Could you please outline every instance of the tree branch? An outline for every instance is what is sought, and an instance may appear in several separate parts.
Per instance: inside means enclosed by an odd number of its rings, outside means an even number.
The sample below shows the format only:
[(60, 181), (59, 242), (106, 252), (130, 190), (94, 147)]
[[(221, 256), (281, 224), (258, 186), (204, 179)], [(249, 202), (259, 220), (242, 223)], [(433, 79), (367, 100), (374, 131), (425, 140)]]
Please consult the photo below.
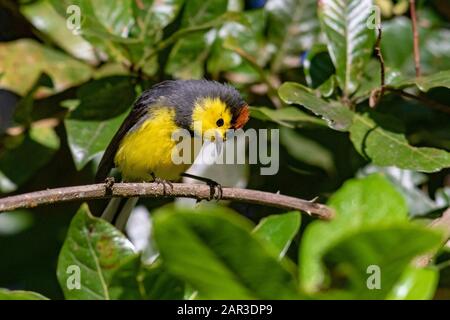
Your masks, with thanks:
[[(31, 208), (46, 204), (74, 201), (79, 201), (115, 197), (131, 197), (170, 198), (179, 197), (194, 198), (200, 200), (209, 200), (211, 189), (208, 185), (198, 184), (173, 183), (173, 189), (167, 185), (164, 193), (164, 185), (155, 183), (117, 183), (110, 186), (103, 184), (97, 184), (51, 189), (7, 197), (0, 199), (0, 212), (9, 211), (21, 208)], [(332, 219), (334, 215), (334, 211), (326, 206), (321, 204), (284, 195), (254, 190), (224, 187), (222, 199), (264, 205), (289, 210), (299, 210), (322, 219), (327, 220)]]

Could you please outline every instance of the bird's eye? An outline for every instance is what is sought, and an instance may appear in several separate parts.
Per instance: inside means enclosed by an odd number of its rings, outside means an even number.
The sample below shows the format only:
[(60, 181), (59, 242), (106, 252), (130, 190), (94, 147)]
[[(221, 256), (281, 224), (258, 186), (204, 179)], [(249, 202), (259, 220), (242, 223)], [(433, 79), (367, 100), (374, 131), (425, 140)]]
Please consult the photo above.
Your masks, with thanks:
[(217, 120), (216, 124), (219, 128), (220, 127), (224, 125), (224, 120), (221, 118)]

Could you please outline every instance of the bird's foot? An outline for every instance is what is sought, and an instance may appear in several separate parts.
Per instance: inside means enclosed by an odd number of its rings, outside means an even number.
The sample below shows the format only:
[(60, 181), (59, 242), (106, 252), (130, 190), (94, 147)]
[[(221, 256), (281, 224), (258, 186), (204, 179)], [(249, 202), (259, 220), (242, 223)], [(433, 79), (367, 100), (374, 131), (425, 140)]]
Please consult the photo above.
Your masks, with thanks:
[(169, 186), (172, 192), (173, 190), (173, 186), (172, 182), (156, 177), (155, 176), (154, 181), (157, 185), (162, 184), (163, 188), (163, 192), (165, 196), (167, 191), (166, 186)]
[(211, 179), (207, 179), (205, 180), (206, 184), (210, 187), (210, 196), (207, 201), (216, 200), (217, 202), (222, 199), (223, 195), (223, 189), (221, 185), (217, 182)]
[(113, 177), (107, 177), (104, 182), (105, 184), (105, 189), (107, 194), (111, 194), (112, 193), (112, 189), (115, 183), (115, 178)]

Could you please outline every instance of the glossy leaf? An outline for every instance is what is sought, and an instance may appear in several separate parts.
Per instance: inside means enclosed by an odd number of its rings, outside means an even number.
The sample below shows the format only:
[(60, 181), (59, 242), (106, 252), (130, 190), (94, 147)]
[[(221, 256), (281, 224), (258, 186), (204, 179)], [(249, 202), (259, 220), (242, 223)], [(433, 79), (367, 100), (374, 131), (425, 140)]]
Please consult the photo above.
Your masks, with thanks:
[(287, 107), (279, 109), (272, 109), (265, 107), (251, 107), (251, 117), (254, 118), (265, 121), (272, 121), (283, 126), (291, 128), (298, 127), (309, 124), (313, 125), (326, 126), (325, 122), (318, 118), (310, 115), (302, 111), (298, 108), (294, 107)]
[[(57, 270), (57, 277), (66, 299), (107, 299), (111, 299), (111, 295), (108, 287), (114, 273), (119, 267), (122, 261), (135, 254), (134, 248), (130, 241), (119, 231), (103, 219), (93, 217), (90, 213), (87, 205), (83, 204), (71, 222), (67, 235), (59, 256)], [(74, 287), (79, 279), (80, 283), (79, 288)]]
[(329, 102), (316, 96), (310, 89), (300, 84), (290, 82), (286, 82), (279, 88), (278, 93), (283, 101), (288, 104), (298, 104), (303, 106), (322, 118), (327, 122), (328, 126), (336, 130), (343, 131), (347, 131), (351, 124), (354, 113), (347, 108), (336, 101), (331, 101)]
[(65, 119), (65, 125), (67, 132), (69, 145), (76, 168), (80, 170), (99, 153), (105, 150), (114, 135), (117, 131), (127, 114), (123, 114), (111, 119), (96, 121), (98, 120), (91, 120)]
[(336, 73), (339, 85), (343, 91), (345, 96), (349, 96), (357, 90), (365, 65), (372, 55), (375, 38), (375, 30), (368, 27), (367, 23), (371, 20), (373, 0), (323, 0), (318, 2), (319, 19), (321, 23), (322, 30), (327, 38), (327, 44), (330, 55), (336, 69)]
[(77, 91), (77, 98), (80, 102), (74, 111), (70, 113), (70, 119), (85, 120), (104, 120), (116, 117), (127, 111), (132, 105), (135, 98), (135, 94), (134, 87), (132, 83), (132, 78), (124, 76), (111, 76), (89, 82), (81, 86)]
[(133, 1), (133, 10), (137, 25), (139, 26), (144, 34), (148, 36), (156, 31), (164, 28), (174, 20), (178, 14), (185, 0), (162, 0), (158, 1), (143, 1), (141, 2)]
[(299, 212), (292, 212), (278, 215), (272, 215), (262, 219), (258, 225), (253, 229), (253, 234), (264, 241), (277, 252), (280, 259), (285, 255), (293, 239), (300, 229), (301, 217)]
[(157, 262), (150, 266), (142, 264), (140, 255), (136, 255), (126, 260), (115, 272), (111, 280), (109, 287), (110, 295), (111, 299), (126, 300), (149, 300), (182, 299), (184, 295), (184, 284), (169, 274), (161, 264)]
[(203, 77), (204, 71), (203, 69), (205, 61), (209, 54), (213, 40), (216, 36), (216, 30), (210, 30), (209, 33), (198, 33), (192, 34), (177, 42), (172, 49), (169, 58), (169, 62), (166, 67), (165, 71), (177, 78), (184, 79), (199, 79)]
[(247, 79), (259, 79), (259, 74), (240, 54), (228, 47), (237, 48), (255, 59), (259, 65), (265, 65), (269, 57), (263, 35), (266, 24), (267, 16), (266, 12), (262, 9), (242, 12), (242, 20), (246, 22), (236, 21), (227, 22), (218, 28), (217, 36), (212, 46), (210, 55), (207, 60), (207, 71), (212, 74), (214, 78), (218, 78), (220, 72), (229, 71), (243, 76)]
[(304, 136), (292, 129), (281, 128), (280, 133), (280, 143), (285, 146), (287, 152), (297, 160), (304, 163), (324, 169), (327, 173), (332, 174), (335, 170), (332, 153), (317, 142)]
[[(45, 46), (31, 39), (22, 39), (5, 43), (0, 43), (0, 73), (4, 73), (0, 80), (0, 87), (11, 90), (22, 96), (29, 92), (33, 85), (42, 73), (49, 75), (52, 80), (54, 85), (54, 89), (49, 91), (41, 92), (40, 96), (62, 91), (72, 86), (75, 86), (88, 80), (91, 75), (91, 68), (85, 64), (72, 58), (60, 52)], [(26, 57), (26, 63), (22, 60)]]
[[(24, 134), (14, 138), (20, 140), (5, 149), (0, 156), (0, 192), (4, 193), (11, 192), (15, 190), (29, 179), (41, 168), (50, 161), (55, 153), (59, 149), (60, 143), (59, 138), (52, 128), (44, 127), (36, 127), (31, 129), (29, 133)], [(34, 161), (29, 161), (31, 157)]]
[[(383, 21), (383, 35), (381, 45), (386, 67), (389, 69), (395, 69), (400, 71), (404, 74), (412, 77), (415, 75), (414, 64), (413, 41), (411, 20), (403, 15), (387, 21)], [(419, 18), (428, 23), (419, 24), (420, 49), (421, 57), (421, 70), (423, 74), (432, 74), (444, 70), (450, 69), (450, 30), (437, 28), (431, 22), (429, 17), (422, 16), (425, 11), (418, 11)], [(402, 42), (402, 46), (396, 45)]]
[(301, 1), (295, 0), (268, 0), (264, 8), (268, 13), (268, 39), (277, 49), (272, 62), (272, 70), (276, 72), (286, 67), (286, 58), (293, 57), (298, 61), (301, 59), (298, 58), (302, 51), (310, 48), (318, 36), (319, 25), (316, 17), (317, 13), (317, 7), (316, 0), (305, 0)]
[(52, 6), (48, 0), (28, 3), (20, 7), (22, 13), (29, 19), (33, 26), (48, 36), (68, 53), (75, 57), (86, 61), (90, 63), (95, 63), (97, 62), (92, 45), (81, 37), (82, 36), (71, 30), (67, 27), (67, 18), (59, 15)]
[(191, 210), (181, 209), (177, 210), (163, 209), (155, 215), (155, 239), (163, 261), (169, 272), (193, 286), (203, 298), (216, 299), (225, 299), (270, 298), (274, 299), (295, 298), (297, 294), (293, 277), (277, 259), (273, 251), (267, 249), (251, 235), (251, 224), (243, 218), (223, 208), (214, 208)]
[(403, 131), (403, 124), (395, 118), (385, 115), (374, 113), (369, 114), (359, 115), (354, 116), (354, 122), (350, 130), (350, 137), (356, 149), (363, 155), (369, 158), (374, 164), (382, 166), (395, 166), (404, 169), (415, 170), (425, 172), (434, 172), (450, 166), (450, 153), (440, 149), (424, 147), (415, 147), (410, 145), (402, 131)]
[[(204, 64), (210, 52), (211, 47), (217, 36), (217, 30), (209, 28), (217, 26), (226, 21), (225, 16), (224, 19), (219, 19), (227, 10), (227, 0), (218, 0), (213, 2), (209, 1), (188, 1), (184, 10), (182, 21), (182, 28), (188, 28), (197, 27), (203, 24), (210, 27), (188, 35), (177, 41), (170, 53), (168, 62), (165, 69), (166, 72), (178, 78), (186, 79), (193, 78), (200, 79), (203, 75), (203, 70)], [(212, 21), (218, 22), (213, 24)]]
[(420, 91), (426, 92), (433, 88), (444, 87), (450, 89), (450, 70), (446, 70), (433, 74), (434, 75), (420, 77), (399, 82), (393, 85), (394, 87), (399, 88), (409, 87), (415, 85)]
[(336, 210), (336, 218), (330, 222), (316, 221), (310, 224), (305, 231), (301, 242), (299, 258), (300, 283), (306, 291), (315, 291), (326, 284), (327, 274), (321, 261), (328, 249), (350, 234), (356, 234), (365, 227), (387, 226), (403, 222), (407, 224), (407, 207), (403, 198), (383, 176), (376, 174), (360, 179), (348, 180), (329, 200), (328, 204)]
[[(410, 264), (414, 257), (435, 249), (440, 246), (442, 235), (423, 226), (418, 226), (411, 224), (401, 224), (397, 225), (370, 227), (346, 236), (329, 249), (325, 255), (326, 262), (332, 265), (332, 269), (339, 273), (342, 282), (349, 282), (344, 288), (350, 290), (357, 299), (375, 299), (386, 298), (401, 276), (406, 267)], [(378, 270), (380, 279), (378, 289), (371, 289), (371, 284), (376, 286), (377, 281), (369, 276), (377, 277)]]
[[(398, 70), (405, 70), (407, 67), (411, 73), (414, 68), (414, 64), (412, 52), (413, 52), (413, 42), (411, 21), (406, 17), (401, 16), (388, 21), (383, 21), (383, 33), (381, 43), (381, 48), (386, 66), (389, 68), (394, 68)], [(396, 45), (401, 42), (402, 46)]]
[(304, 70), (307, 82), (309, 87), (316, 88), (323, 84), (335, 73), (335, 69), (332, 62), (327, 50), (326, 46), (322, 44), (318, 44), (313, 46), (311, 50), (307, 52), (303, 61)]
[(418, 268), (410, 267), (405, 270), (400, 279), (387, 297), (387, 299), (398, 300), (428, 300), (433, 298), (437, 285), (438, 285), (439, 273), (437, 269), (432, 267), (428, 268)]
[(79, 101), (78, 105), (65, 121), (69, 145), (77, 169), (81, 169), (97, 154), (105, 149), (127, 114), (135, 98), (134, 88), (131, 82), (131, 78), (123, 76), (114, 76), (99, 79), (88, 83), (80, 87), (77, 91), (77, 96)]
[(438, 208), (436, 204), (420, 186), (427, 182), (428, 178), (425, 174), (410, 170), (406, 170), (393, 167), (381, 167), (373, 165), (368, 165), (359, 171), (359, 175), (369, 175), (375, 173), (379, 173), (384, 175), (396, 188), (403, 196), (407, 202), (409, 214), (412, 216), (420, 216), (435, 210)]
[(32, 119), (31, 114), (33, 110), (34, 100), (34, 96), (37, 91), (41, 87), (53, 88), (53, 84), (51, 78), (45, 74), (41, 74), (33, 85), (29, 92), (19, 101), (15, 109), (14, 114), (14, 118), (15, 122), (21, 124), (25, 125), (29, 125), (32, 123)]
[(0, 289), (0, 300), (47, 300), (49, 299), (40, 294), (33, 292), (30, 291), (14, 290)]

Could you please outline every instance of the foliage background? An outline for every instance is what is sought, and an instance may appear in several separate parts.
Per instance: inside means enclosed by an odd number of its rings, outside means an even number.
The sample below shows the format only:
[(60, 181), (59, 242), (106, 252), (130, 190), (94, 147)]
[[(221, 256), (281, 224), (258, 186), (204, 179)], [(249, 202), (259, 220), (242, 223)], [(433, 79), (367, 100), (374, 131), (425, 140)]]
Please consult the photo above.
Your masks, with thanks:
[[(205, 298), (287, 298), (298, 297), (329, 298), (450, 298), (449, 247), (441, 247), (441, 236), (422, 227), (429, 219), (439, 216), (450, 203), (450, 115), (431, 106), (428, 100), (448, 108), (450, 99), (450, 7), (447, 1), (418, 1), (423, 78), (414, 79), (411, 21), (407, 1), (378, 0), (384, 21), (381, 48), (385, 62), (387, 83), (395, 90), (406, 90), (428, 101), (415, 101), (387, 91), (374, 110), (368, 107), (370, 94), (379, 87), (380, 66), (373, 52), (376, 33), (365, 26), (372, 1), (325, 1), (319, 10), (315, 0), (195, 0), (131, 1), (56, 0), (22, 1), (0, 0), (0, 191), (2, 196), (55, 187), (91, 183), (99, 157), (137, 95), (153, 84), (169, 78), (209, 78), (233, 83), (253, 108), (249, 128), (281, 128), (280, 172), (274, 176), (260, 176), (258, 166), (227, 168), (237, 176), (227, 183), (258, 189), (326, 202), (338, 211), (338, 218), (330, 223), (313, 221), (296, 213), (272, 216), (283, 212), (255, 205), (229, 204), (239, 215), (223, 207), (197, 207), (197, 215), (187, 208), (160, 207), (168, 201), (144, 200), (140, 202), (154, 217), (154, 237), (145, 252), (159, 248), (162, 257), (148, 267), (127, 248), (131, 244), (111, 227), (89, 216), (87, 208), (77, 203), (55, 205), (0, 215), (0, 288), (36, 291), (50, 298), (103, 298), (106, 291), (110, 298), (187, 298), (194, 292)], [(109, 289), (97, 288), (99, 272), (92, 273), (93, 293), (62, 290), (58, 282), (65, 283), (64, 265), (70, 264), (70, 243), (78, 239), (87, 225), (110, 238), (103, 244), (95, 237), (91, 239), (101, 259), (103, 245), (114, 252), (112, 264), (115, 272), (103, 271)], [(373, 263), (382, 266), (383, 290), (366, 290), (366, 266)], [(67, 7), (73, 3), (81, 7), (81, 34), (74, 34), (66, 27)], [(409, 266), (413, 257), (430, 250), (440, 250), (434, 266), (419, 270)], [(90, 211), (98, 215), (105, 201), (92, 201)], [(89, 270), (92, 257), (80, 255)], [(191, 251), (202, 266), (193, 262)], [(146, 280), (133, 282), (127, 276)]]

